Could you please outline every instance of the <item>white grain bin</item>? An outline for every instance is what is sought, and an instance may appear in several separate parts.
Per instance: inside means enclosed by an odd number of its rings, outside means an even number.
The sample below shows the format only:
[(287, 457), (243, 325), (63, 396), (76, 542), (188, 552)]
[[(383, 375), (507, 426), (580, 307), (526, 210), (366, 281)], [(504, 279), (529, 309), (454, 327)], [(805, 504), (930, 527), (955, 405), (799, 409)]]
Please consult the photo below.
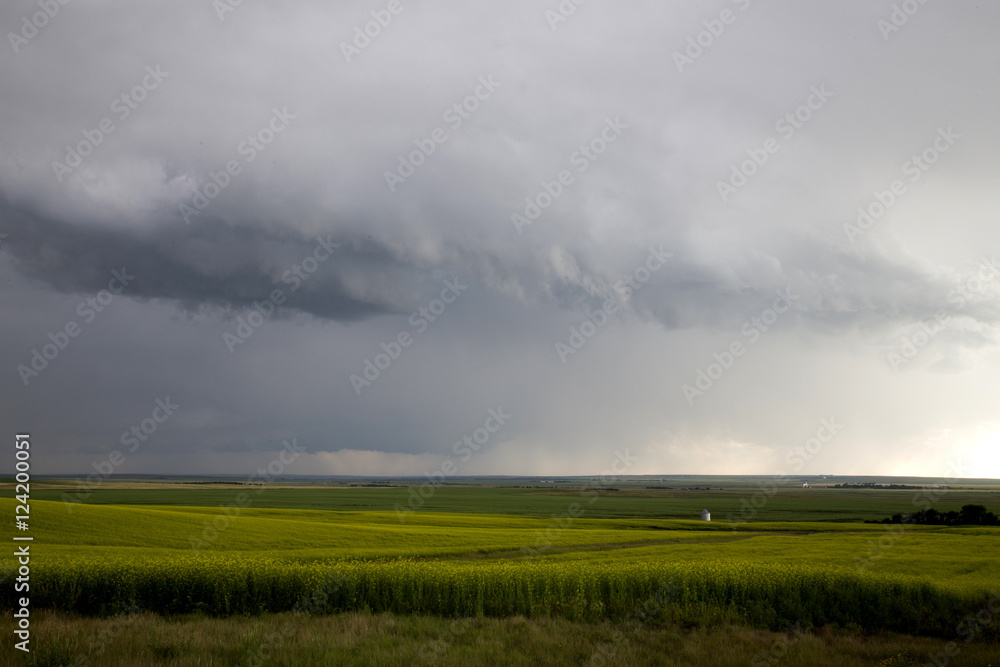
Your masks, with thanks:
[(701, 513), (701, 520), (706, 522), (711, 520), (711, 516), (709, 510), (705, 509), (703, 509)]

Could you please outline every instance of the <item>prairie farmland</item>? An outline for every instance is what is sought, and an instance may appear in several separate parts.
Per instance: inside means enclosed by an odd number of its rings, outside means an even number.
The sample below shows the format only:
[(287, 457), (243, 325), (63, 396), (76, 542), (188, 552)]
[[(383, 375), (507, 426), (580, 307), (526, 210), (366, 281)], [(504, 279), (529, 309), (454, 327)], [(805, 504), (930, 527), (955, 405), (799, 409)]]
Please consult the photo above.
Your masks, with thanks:
[[(182, 664), (274, 664), (508, 664), (520, 654), (526, 664), (544, 654), (549, 664), (613, 664), (625, 659), (643, 664), (890, 664), (925, 664), (928, 655), (958, 650), (949, 665), (997, 663), (1000, 616), (1000, 527), (863, 523), (891, 514), (910, 502), (914, 492), (825, 488), (783, 490), (751, 513), (739, 509), (755, 488), (720, 480), (697, 491), (645, 489), (637, 484), (594, 492), (587, 489), (475, 485), (438, 488), (424, 509), (401, 511), (410, 488), (320, 488), (290, 485), (260, 493), (217, 485), (113, 484), (76, 503), (58, 500), (67, 489), (56, 482), (34, 492), (32, 507), (34, 539), (30, 585), (37, 633), (52, 633), (50, 664)], [(978, 500), (996, 508), (996, 489), (983, 485), (951, 491), (937, 506), (947, 509)], [(685, 652), (721, 633), (735, 638), (709, 662), (686, 662)], [(538, 642), (567, 635), (562, 653), (537, 646), (522, 655), (507, 640), (520, 632)], [(346, 623), (355, 625), (355, 642), (323, 635), (317, 628)], [(236, 631), (233, 619), (245, 620), (243, 637), (212, 648), (203, 643)], [(100, 642), (89, 639), (127, 623), (150, 628), (149, 633), (121, 632)], [(713, 521), (677, 518), (703, 505), (717, 508)], [(14, 588), (2, 588), (6, 608), (16, 607)], [(13, 512), (13, 500), (2, 499), (4, 510)], [(188, 626), (185, 640), (171, 630)], [(438, 511), (458, 503), (466, 511)], [(868, 662), (841, 662), (861, 654)], [(8, 558), (3, 572), (13, 573), (13, 559)], [(835, 643), (838, 657), (824, 656)]]

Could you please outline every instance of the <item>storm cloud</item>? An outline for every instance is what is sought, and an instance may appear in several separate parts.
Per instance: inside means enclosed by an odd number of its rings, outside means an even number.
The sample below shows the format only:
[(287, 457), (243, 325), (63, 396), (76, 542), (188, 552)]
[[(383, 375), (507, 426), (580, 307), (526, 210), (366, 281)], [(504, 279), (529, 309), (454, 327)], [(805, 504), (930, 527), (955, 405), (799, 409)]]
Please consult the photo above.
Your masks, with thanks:
[[(374, 2), (365, 4), (181, 2), (162, 5), (77, 0), (68, 4), (13, 1), (0, 10), (7, 48), (0, 62), (0, 303), (4, 324), (1, 422), (7, 434), (29, 430), (42, 445), (34, 460), (39, 472), (79, 474), (123, 446), (136, 425), (143, 437), (116, 473), (248, 473), (272, 460), (289, 437), (307, 448), (288, 474), (423, 475), (462, 448), (495, 409), (511, 415), (460, 464), (462, 474), (593, 474), (606, 468), (627, 448), (637, 460), (630, 473), (777, 473), (827, 419), (842, 425), (801, 472), (948, 476), (957, 460), (971, 477), (1000, 476), (995, 395), (1000, 289), (998, 281), (996, 73), (1000, 55), (992, 35), (1000, 10), (985, 3), (849, 2), (823, 7), (741, 0), (683, 4)], [(160, 423), (149, 416), (167, 398), (181, 406)]]

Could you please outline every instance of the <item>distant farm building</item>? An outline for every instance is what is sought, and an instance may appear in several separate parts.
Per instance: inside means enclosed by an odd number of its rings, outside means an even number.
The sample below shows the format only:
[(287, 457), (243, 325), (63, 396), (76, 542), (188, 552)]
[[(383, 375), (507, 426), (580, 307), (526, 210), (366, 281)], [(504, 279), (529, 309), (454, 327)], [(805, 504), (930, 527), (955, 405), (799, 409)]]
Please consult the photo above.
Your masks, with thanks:
[(701, 520), (704, 521), (709, 521), (711, 520), (711, 516), (709, 510), (705, 509), (703, 509), (701, 513)]
[(810, 488), (809, 484), (807, 483), (803, 483), (802, 486), (802, 488)]

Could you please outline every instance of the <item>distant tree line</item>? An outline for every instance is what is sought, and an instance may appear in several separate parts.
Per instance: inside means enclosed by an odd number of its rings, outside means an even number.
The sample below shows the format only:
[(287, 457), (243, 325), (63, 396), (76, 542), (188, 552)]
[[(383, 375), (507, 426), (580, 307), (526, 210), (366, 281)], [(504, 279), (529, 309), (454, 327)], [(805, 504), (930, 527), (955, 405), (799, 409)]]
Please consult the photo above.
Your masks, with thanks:
[(1000, 526), (1000, 519), (996, 514), (989, 512), (985, 506), (981, 505), (968, 504), (963, 506), (960, 511), (940, 512), (934, 509), (920, 510), (911, 514), (902, 514), (898, 513), (880, 521), (872, 521), (868, 523), (943, 525), (956, 526), (965, 525)]

